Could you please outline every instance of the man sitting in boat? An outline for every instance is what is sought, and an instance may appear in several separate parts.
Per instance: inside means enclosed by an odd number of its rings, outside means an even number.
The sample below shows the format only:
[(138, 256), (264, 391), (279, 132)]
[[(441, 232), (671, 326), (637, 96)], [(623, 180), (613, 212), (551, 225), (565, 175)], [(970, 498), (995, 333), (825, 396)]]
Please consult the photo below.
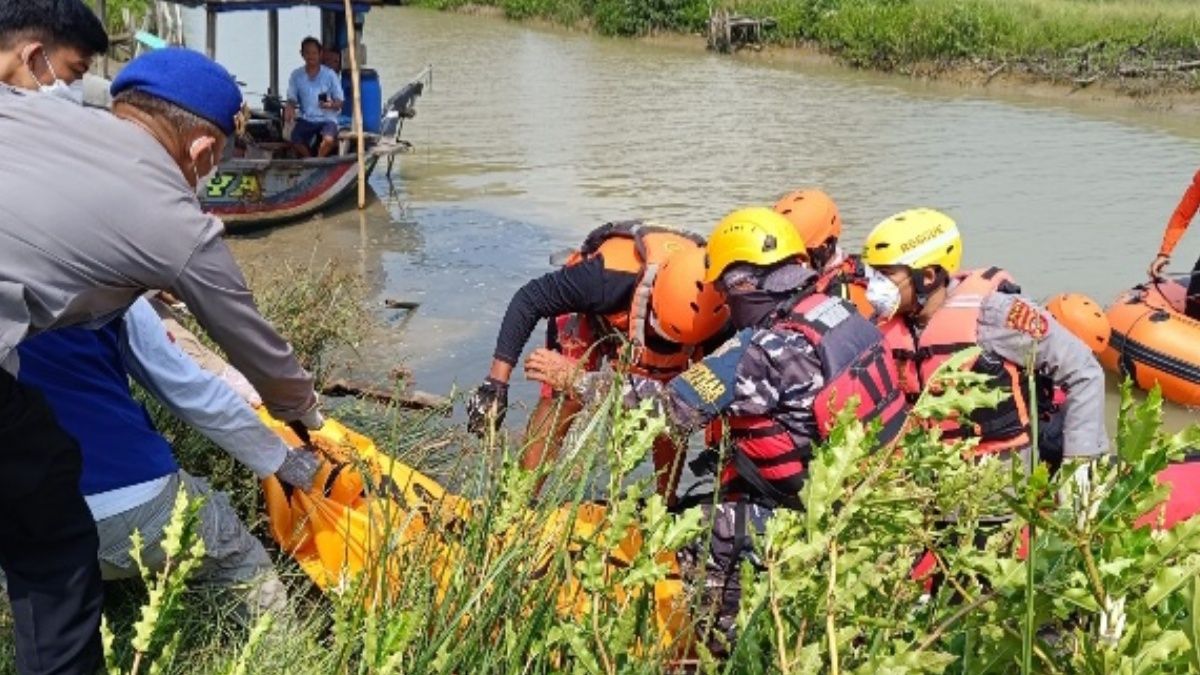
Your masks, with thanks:
[(285, 112), (285, 124), (294, 124), (290, 139), (302, 157), (312, 157), (312, 147), (316, 139), (320, 141), (316, 151), (316, 157), (327, 157), (335, 150), (338, 131), (338, 116), (345, 98), (339, 75), (322, 64), (322, 46), (319, 40), (310, 36), (301, 42), (301, 54), (305, 65), (293, 71), (289, 79)]
[[(761, 533), (775, 508), (801, 508), (799, 496), (815, 444), (825, 441), (843, 402), (853, 396), (859, 399), (856, 415), (865, 422), (881, 421), (880, 444), (890, 442), (901, 430), (908, 408), (902, 393), (886, 384), (897, 381), (897, 368), (889, 352), (882, 349), (883, 334), (846, 301), (823, 294), (816, 288), (817, 274), (807, 266), (806, 247), (792, 223), (774, 211), (761, 207), (736, 210), (717, 225), (707, 244), (706, 282), (714, 282), (725, 294), (736, 334), (715, 351), (667, 383), (631, 372), (621, 376), (624, 404), (633, 408), (650, 399), (675, 433), (687, 434), (724, 415), (731, 441), (730, 454), (720, 477), (720, 503), (701, 503), (712, 523), (712, 536), (680, 553), (683, 564), (707, 576), (706, 588), (716, 612), (716, 637), (709, 642), (713, 654), (724, 655), (734, 635), (740, 596), (741, 561), (754, 559), (749, 526)], [(568, 393), (583, 403), (599, 401), (616, 379), (611, 372), (582, 373), (568, 357), (548, 349), (537, 349), (526, 362), (526, 376)]]
[[(1149, 269), (1149, 275), (1155, 279), (1160, 278), (1164, 272), (1176, 245), (1186, 231), (1195, 215), (1200, 208), (1200, 172), (1198, 170), (1168, 222), (1159, 252)], [(1185, 310), (1187, 316), (1194, 319), (1200, 319), (1200, 260), (1197, 260), (1188, 283)]]
[(342, 59), (340, 50), (330, 47), (324, 47), (322, 54), (322, 65), (333, 71), (336, 75), (342, 73)]

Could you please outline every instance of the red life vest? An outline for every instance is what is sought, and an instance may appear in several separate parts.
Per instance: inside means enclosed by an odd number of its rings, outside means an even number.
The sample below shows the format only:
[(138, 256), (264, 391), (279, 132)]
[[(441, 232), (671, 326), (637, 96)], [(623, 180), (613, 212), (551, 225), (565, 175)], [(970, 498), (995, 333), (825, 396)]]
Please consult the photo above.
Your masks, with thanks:
[(572, 252), (565, 265), (570, 266), (598, 256), (602, 257), (605, 269), (636, 274), (638, 279), (629, 309), (597, 318), (602, 332), (620, 334), (634, 346), (633, 370), (637, 374), (662, 380), (670, 379), (687, 368), (697, 355), (696, 345), (677, 345), (661, 337), (648, 339), (651, 293), (660, 265), (671, 255), (683, 249), (704, 247), (704, 240), (694, 234), (639, 220), (607, 223), (593, 230), (587, 237), (579, 250)]
[(1136, 526), (1148, 526), (1165, 529), (1170, 529), (1180, 522), (1200, 513), (1200, 456), (1190, 455), (1184, 461), (1171, 464), (1156, 476), (1156, 482), (1169, 486), (1170, 491), (1166, 500), (1136, 521)]
[[(905, 398), (897, 385), (897, 369), (878, 329), (858, 313), (853, 305), (840, 299), (813, 292), (804, 296), (791, 312), (778, 319), (772, 327), (801, 333), (813, 347), (821, 364), (824, 386), (815, 395), (812, 405), (817, 435), (809, 441), (825, 440), (844, 406), (853, 396), (859, 400), (855, 415), (864, 422), (880, 421), (879, 443), (885, 444), (896, 438), (904, 423), (908, 409)], [(794, 485), (811, 457), (811, 443), (800, 443), (781, 425), (768, 416), (729, 417), (729, 434), (734, 443), (733, 459), (722, 476), (722, 485), (729, 486), (739, 478), (748, 483), (764, 498), (784, 506), (798, 507), (798, 496), (787, 485)]]
[[(978, 345), (978, 322), (983, 299), (1007, 285), (1016, 288), (1012, 277), (1003, 270), (994, 267), (965, 272), (955, 276), (957, 283), (950, 288), (944, 304), (934, 315), (916, 340), (912, 329), (902, 318), (892, 318), (881, 327), (885, 341), (899, 365), (900, 384), (910, 401), (915, 401), (937, 369), (954, 354), (966, 348)], [(1020, 367), (986, 350), (967, 365), (968, 369), (992, 376), (992, 386), (1009, 396), (995, 408), (982, 408), (973, 412), (967, 420), (945, 420), (940, 423), (945, 438), (950, 441), (977, 436), (980, 440), (975, 453), (1001, 452), (1029, 445), (1029, 400)]]

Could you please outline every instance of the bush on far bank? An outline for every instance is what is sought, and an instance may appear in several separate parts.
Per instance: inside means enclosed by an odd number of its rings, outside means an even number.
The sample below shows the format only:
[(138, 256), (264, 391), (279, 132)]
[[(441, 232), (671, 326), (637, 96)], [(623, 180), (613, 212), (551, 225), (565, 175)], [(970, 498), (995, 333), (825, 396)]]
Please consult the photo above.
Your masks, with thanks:
[(605, 35), (640, 36), (664, 32), (705, 32), (710, 10), (718, 7), (749, 16), (776, 19), (777, 25), (766, 34), (769, 41), (785, 45), (808, 44), (827, 51), (856, 66), (894, 71), (927, 64), (946, 66), (970, 62), (1023, 64), (1048, 77), (1086, 77), (1093, 74), (1129, 74), (1135, 71), (1162, 72), (1178, 62), (1200, 59), (1194, 36), (1200, 33), (1200, 4), (1183, 0), (727, 0), (713, 4), (704, 0), (413, 0), (415, 4), (444, 10), (481, 5), (498, 7), (511, 19), (539, 18), (570, 26), (585, 27)]

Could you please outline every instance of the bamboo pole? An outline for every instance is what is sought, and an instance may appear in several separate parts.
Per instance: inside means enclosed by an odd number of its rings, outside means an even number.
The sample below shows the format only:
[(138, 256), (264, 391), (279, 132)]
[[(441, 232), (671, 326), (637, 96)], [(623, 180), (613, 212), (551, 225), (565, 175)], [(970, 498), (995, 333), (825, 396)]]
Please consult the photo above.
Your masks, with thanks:
[(215, 60), (216, 56), (218, 18), (215, 9), (211, 6), (206, 8), (206, 53), (209, 58)]
[(354, 98), (353, 113), (353, 123), (356, 136), (358, 167), (358, 209), (365, 209), (366, 195), (365, 145), (364, 135), (361, 92), (360, 71), (357, 58), (356, 42), (357, 42), (352, 0), (344, 0), (344, 7), (347, 30), (348, 47), (351, 69), (352, 90)]
[(279, 76), (279, 11), (271, 8), (268, 12), (268, 41), (270, 53), (269, 58), (269, 94), (278, 96), (280, 92), (279, 85), (280, 81)]
[[(98, 17), (106, 30), (108, 29), (107, 18), (107, 0), (97, 0), (97, 11)], [(101, 58), (101, 73), (104, 78), (109, 78), (109, 50), (106, 49)]]

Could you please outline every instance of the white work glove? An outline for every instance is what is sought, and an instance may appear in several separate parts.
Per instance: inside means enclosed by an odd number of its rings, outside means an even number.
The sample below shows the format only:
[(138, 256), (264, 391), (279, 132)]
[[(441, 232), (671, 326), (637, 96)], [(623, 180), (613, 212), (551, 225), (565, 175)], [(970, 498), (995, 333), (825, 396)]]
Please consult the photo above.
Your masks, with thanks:
[(288, 485), (307, 491), (312, 489), (315, 476), (321, 464), (321, 460), (316, 453), (310, 450), (301, 448), (292, 450), (287, 453), (284, 460), (275, 474), (280, 481)]
[(310, 430), (319, 430), (324, 426), (325, 421), (319, 409), (319, 404), (315, 404), (297, 420)]

